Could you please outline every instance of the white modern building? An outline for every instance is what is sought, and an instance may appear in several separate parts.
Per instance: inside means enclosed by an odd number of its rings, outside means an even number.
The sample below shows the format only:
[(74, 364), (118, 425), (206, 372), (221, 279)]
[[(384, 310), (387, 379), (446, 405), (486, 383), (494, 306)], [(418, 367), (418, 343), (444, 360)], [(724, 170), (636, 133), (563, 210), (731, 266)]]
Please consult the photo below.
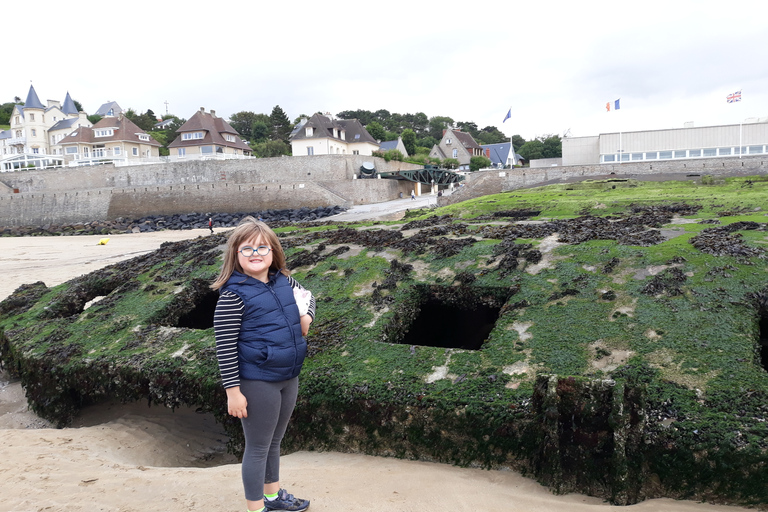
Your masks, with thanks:
[(768, 154), (768, 118), (749, 119), (742, 124), (701, 127), (687, 126), (683, 128), (646, 131), (611, 133), (585, 137), (565, 137), (562, 142), (563, 165), (591, 165), (601, 163), (611, 163), (723, 157), (736, 157), (750, 155)]

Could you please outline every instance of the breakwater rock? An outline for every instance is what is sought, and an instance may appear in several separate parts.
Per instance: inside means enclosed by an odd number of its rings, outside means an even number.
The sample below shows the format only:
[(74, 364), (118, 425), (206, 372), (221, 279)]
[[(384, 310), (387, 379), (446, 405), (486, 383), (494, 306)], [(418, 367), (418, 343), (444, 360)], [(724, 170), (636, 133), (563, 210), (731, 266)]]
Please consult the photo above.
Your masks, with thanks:
[(291, 223), (316, 221), (342, 212), (347, 209), (340, 206), (288, 209), (273, 209), (244, 213), (200, 213), (148, 216), (137, 219), (120, 218), (109, 221), (95, 221), (88, 223), (66, 224), (49, 224), (38, 226), (0, 227), (0, 236), (32, 236), (114, 234), (147, 232), (169, 230), (206, 229), (211, 217), (214, 227), (235, 227), (242, 218), (248, 215), (261, 219), (273, 226), (287, 225)]
[[(486, 219), (433, 214), (364, 226), (296, 225), (277, 229), (293, 276), (317, 296), (317, 317), (307, 338), (309, 352), (301, 375), (298, 403), (283, 445), (284, 450), (339, 450), (491, 468), (517, 468), (560, 492), (582, 492), (624, 505), (655, 497), (685, 498), (757, 506), (768, 504), (768, 301), (764, 222), (731, 222), (707, 209), (677, 204), (645, 209), (613, 207), (612, 214), (520, 223), (532, 210), (510, 210)], [(164, 245), (160, 250), (96, 271), (50, 289), (41, 282), (23, 286), (0, 304), (0, 356), (5, 366), (21, 379), (33, 411), (60, 425), (67, 425), (83, 406), (109, 399), (150, 402), (171, 407), (189, 405), (213, 413), (230, 435), (230, 450), (240, 454), (243, 442), (240, 421), (229, 416), (217, 366), (212, 318), (218, 295), (208, 287), (219, 271), (224, 233)], [(696, 222), (709, 216), (732, 227), (706, 227)], [(672, 213), (695, 218), (675, 222)]]

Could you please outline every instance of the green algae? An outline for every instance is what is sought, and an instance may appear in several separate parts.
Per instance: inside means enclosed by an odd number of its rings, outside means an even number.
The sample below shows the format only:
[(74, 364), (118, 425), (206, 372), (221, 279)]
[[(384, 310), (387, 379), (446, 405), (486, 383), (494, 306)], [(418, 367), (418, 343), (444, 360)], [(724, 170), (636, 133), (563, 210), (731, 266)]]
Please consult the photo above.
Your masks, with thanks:
[[(562, 492), (586, 492), (624, 505), (658, 495), (753, 505), (766, 504), (768, 373), (760, 364), (760, 319), (767, 314), (764, 302), (767, 263), (762, 253), (717, 256), (697, 249), (691, 241), (711, 227), (734, 224), (737, 242), (756, 250), (768, 243), (763, 213), (765, 180), (737, 179), (714, 185), (639, 182), (614, 188), (591, 182), (490, 196), (435, 211), (409, 212), (408, 221), (428, 221), (395, 237), (404, 222), (366, 223), (359, 237), (345, 225), (302, 225), (278, 229), (296, 278), (316, 295), (319, 313), (308, 337), (309, 355), (300, 379), (300, 397), (283, 448), (352, 451), (490, 468), (515, 467)], [(68, 423), (82, 406), (110, 398), (148, 401), (173, 408), (186, 403), (214, 413), (231, 435), (230, 449), (237, 453), (243, 448), (239, 423), (226, 415), (225, 397), (219, 382), (212, 327), (186, 318), (212, 316), (210, 283), (217, 274), (224, 235), (165, 245), (155, 253), (118, 264), (51, 289), (38, 285), (22, 288), (0, 304), (0, 354), (5, 365), (21, 377), (33, 410), (62, 426)], [(695, 214), (660, 225), (675, 235), (650, 246), (623, 245), (611, 239), (562, 244), (540, 238), (495, 239), (489, 226), (508, 225), (511, 219), (478, 219), (495, 211), (541, 210), (540, 219), (579, 218), (588, 209), (591, 216), (628, 216), (636, 204), (655, 204), (653, 198), (703, 203)], [(477, 351), (401, 342), (430, 300), (450, 306), (489, 302), (501, 308), (493, 328)], [(697, 224), (712, 218), (721, 224)]]

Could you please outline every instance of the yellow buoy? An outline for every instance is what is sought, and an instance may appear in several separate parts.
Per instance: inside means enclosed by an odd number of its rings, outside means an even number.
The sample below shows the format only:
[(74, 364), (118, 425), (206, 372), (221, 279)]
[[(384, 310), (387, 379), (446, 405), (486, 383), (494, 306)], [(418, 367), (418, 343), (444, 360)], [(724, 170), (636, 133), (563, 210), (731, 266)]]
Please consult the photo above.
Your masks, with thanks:
[(99, 240), (98, 245), (106, 245), (110, 239), (111, 238), (103, 238)]

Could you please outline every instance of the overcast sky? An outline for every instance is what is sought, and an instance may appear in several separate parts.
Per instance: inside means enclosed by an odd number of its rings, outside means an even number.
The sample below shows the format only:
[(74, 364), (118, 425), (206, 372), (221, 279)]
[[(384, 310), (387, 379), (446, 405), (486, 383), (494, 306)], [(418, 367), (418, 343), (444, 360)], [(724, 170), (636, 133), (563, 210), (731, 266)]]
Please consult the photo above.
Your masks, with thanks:
[[(167, 111), (186, 119), (202, 106), (224, 117), (243, 110), (269, 114), (279, 104), (291, 120), (302, 114), (362, 109), (441, 116), (498, 127), (507, 135), (519, 134), (527, 139), (546, 134), (585, 136), (608, 132), (682, 127), (689, 120), (697, 126), (736, 124), (745, 119), (768, 117), (768, 29), (765, 22), (768, 8), (762, 4), (672, 0), (639, 2), (589, 1), (509, 2), (491, 2), (394, 0), (378, 3), (344, 0), (326, 2), (298, 0), (275, 2), (235, 0), (211, 2), (145, 1), (99, 4), (86, 0), (44, 1), (34, 4), (35, 16), (17, 16), (4, 25), (5, 58), (0, 75), (0, 103), (26, 97), (31, 82), (42, 100), (62, 100), (68, 91), (90, 115), (108, 100), (141, 113), (151, 108), (159, 117)], [(727, 104), (726, 95), (742, 90), (742, 103)], [(621, 110), (606, 112), (605, 104), (620, 98)], [(510, 107), (512, 119), (502, 122)]]

